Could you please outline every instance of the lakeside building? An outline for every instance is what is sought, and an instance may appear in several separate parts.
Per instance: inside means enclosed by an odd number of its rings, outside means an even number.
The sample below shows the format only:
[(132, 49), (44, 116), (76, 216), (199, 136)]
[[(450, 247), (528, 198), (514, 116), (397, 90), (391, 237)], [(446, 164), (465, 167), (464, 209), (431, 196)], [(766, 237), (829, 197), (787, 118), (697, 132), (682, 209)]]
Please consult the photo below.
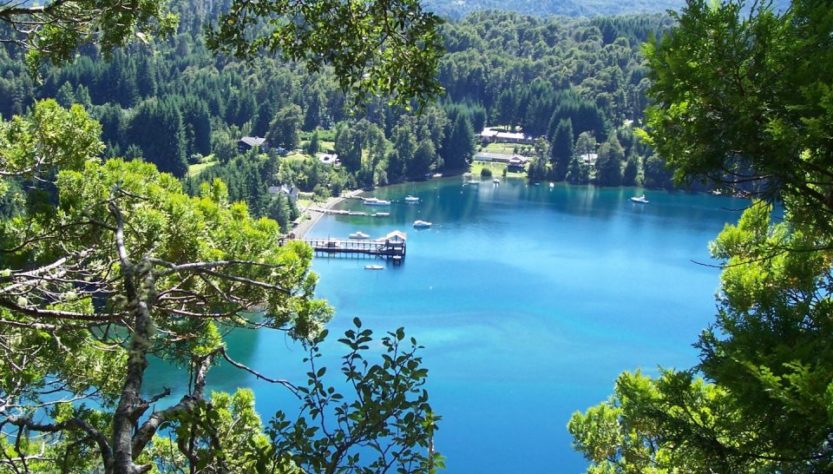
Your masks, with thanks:
[(514, 133), (510, 132), (505, 132), (494, 128), (486, 127), (480, 133), (480, 139), (482, 143), (511, 143), (531, 145), (535, 143), (535, 138), (527, 135), (521, 132)]
[(531, 158), (516, 154), (505, 154), (485, 152), (479, 152), (474, 157), (475, 161), (489, 162), (509, 164), (516, 163), (527, 164)]
[(275, 194), (282, 193), (286, 195), (291, 201), (296, 202), (299, 196), (299, 190), (296, 186), (284, 184), (279, 186), (269, 186), (267, 191), (271, 194)]

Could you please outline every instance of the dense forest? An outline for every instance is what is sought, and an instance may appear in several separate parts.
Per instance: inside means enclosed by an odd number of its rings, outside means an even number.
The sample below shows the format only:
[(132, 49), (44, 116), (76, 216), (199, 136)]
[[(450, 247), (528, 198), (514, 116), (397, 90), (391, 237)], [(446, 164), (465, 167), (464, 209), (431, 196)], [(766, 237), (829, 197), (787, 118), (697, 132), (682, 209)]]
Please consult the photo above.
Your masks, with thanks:
[[(670, 186), (669, 177), (658, 157), (634, 138), (633, 125), (641, 123), (648, 81), (640, 44), (671, 25), (666, 16), (597, 17), (592, 19), (536, 18), (510, 13), (478, 13), (441, 26), (446, 52), (440, 64), (439, 78), (446, 92), (440, 100), (417, 112), (391, 106), (380, 97), (359, 108), (344, 94), (328, 69), (312, 75), (299, 65), (264, 57), (246, 63), (210, 53), (203, 42), (201, 23), (213, 12), (182, 8), (179, 33), (157, 46), (138, 44), (114, 51), (107, 61), (96, 48), (85, 48), (70, 65), (42, 70), (43, 82), (36, 85), (18, 56), (10, 49), (0, 50), (0, 114), (7, 117), (24, 112), (38, 98), (55, 97), (61, 105), (82, 104), (102, 125), (107, 156), (140, 157), (185, 180), (191, 192), (199, 191), (200, 183), (220, 177), (228, 184), (231, 200), (245, 200), (256, 215), (271, 215), (284, 226), (297, 213), (285, 197), (268, 194), (267, 187), (287, 184), (325, 198), (346, 188), (369, 187), (424, 177), (427, 173), (458, 172), (466, 168), (476, 150), (478, 132), (486, 125), (502, 125), (543, 139), (543, 145), (516, 150), (531, 155), (530, 178), (613, 185)], [(243, 153), (238, 150), (238, 140), (244, 136), (266, 137), (269, 147)], [(342, 165), (336, 168), (314, 158), (317, 152), (336, 152)], [(597, 173), (578, 156), (598, 152)]]

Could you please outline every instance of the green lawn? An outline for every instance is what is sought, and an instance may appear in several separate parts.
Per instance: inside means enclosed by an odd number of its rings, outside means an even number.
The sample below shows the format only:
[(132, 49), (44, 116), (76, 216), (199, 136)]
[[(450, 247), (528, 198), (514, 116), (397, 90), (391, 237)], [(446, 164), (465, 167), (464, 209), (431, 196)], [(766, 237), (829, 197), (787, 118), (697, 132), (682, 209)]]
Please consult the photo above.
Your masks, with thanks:
[[(473, 179), (479, 179), (481, 175), (481, 170), (485, 168), (491, 169), (493, 178), (497, 178), (502, 179), (504, 170), (506, 169), (507, 165), (503, 163), (495, 163), (475, 162), (470, 166), (470, 171)], [(507, 172), (506, 177), (509, 178), (526, 178), (526, 173), (520, 172)]]
[(291, 153), (282, 158), (282, 159), (286, 160), (295, 161), (303, 161), (310, 158), (310, 156), (306, 154), (302, 153)]
[(511, 155), (516, 153), (521, 154), (525, 154), (524, 151), (527, 150), (532, 151), (532, 145), (523, 145), (511, 143), (489, 143), (487, 146), (480, 150), (483, 152), (505, 154)]
[(206, 170), (214, 166), (218, 163), (218, 162), (212, 158), (214, 157), (209, 155), (209, 156), (204, 158), (202, 162), (190, 165), (189, 165), (187, 173), (189, 177), (194, 177)]

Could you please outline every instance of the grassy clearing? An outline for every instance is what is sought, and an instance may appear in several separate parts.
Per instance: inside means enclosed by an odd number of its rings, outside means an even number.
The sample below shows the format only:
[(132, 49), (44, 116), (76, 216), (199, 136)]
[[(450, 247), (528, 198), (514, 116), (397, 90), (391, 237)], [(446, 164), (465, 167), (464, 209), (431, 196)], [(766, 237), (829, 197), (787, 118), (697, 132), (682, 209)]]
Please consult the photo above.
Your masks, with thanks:
[(310, 157), (309, 155), (302, 153), (294, 152), (289, 154), (282, 158), (283, 160), (296, 161), (303, 161), (311, 158)]
[[(481, 171), (485, 168), (492, 170), (492, 177), (502, 179), (507, 168), (507, 165), (503, 163), (474, 162), (470, 168), (470, 172), (473, 178), (478, 179), (481, 175)], [(526, 173), (522, 172), (506, 172), (506, 178), (526, 178)]]
[(533, 149), (532, 145), (525, 145), (510, 143), (490, 143), (480, 150), (484, 152), (504, 154), (512, 155), (517, 153), (524, 155), (531, 154)]
[(334, 152), (335, 146), (335, 142), (333, 141), (321, 139), (319, 142), (321, 152), (330, 153)]
[(206, 170), (218, 164), (218, 161), (214, 160), (213, 156), (209, 155), (203, 159), (200, 163), (189, 165), (187, 173), (189, 177), (194, 177)]

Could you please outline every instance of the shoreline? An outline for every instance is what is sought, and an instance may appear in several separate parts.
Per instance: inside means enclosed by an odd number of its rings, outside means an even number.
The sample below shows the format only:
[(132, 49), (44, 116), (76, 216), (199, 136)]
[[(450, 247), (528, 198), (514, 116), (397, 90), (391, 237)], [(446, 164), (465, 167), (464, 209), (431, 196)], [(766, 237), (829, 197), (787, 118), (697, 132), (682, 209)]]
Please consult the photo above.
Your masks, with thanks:
[[(328, 198), (323, 204), (319, 205), (312, 203), (301, 211), (301, 222), (292, 228), (290, 232), (294, 239), (303, 239), (308, 232), (315, 226), (325, 213), (315, 209), (329, 210), (336, 205), (346, 199), (355, 198), (365, 191), (361, 189), (357, 189), (348, 192), (341, 196)], [(310, 219), (303, 219), (303, 216), (308, 214)]]
[[(303, 239), (306, 235), (320, 220), (327, 213), (322, 211), (328, 211), (338, 204), (347, 199), (353, 199), (358, 197), (366, 191), (362, 189), (356, 189), (347, 192), (340, 196), (328, 198), (323, 204), (312, 203), (300, 211), (302, 221), (291, 228), (289, 233), (296, 239)], [(612, 186), (616, 188), (626, 187), (652, 191), (660, 191), (672, 193), (679, 192), (720, 196), (738, 199), (750, 199), (741, 193), (719, 192), (715, 190), (706, 190), (694, 191), (678, 188), (651, 188), (643, 186)], [(434, 179), (452, 178), (469, 175), (475, 176), (469, 170), (464, 172), (432, 177)], [(593, 183), (579, 184), (570, 184), (563, 181), (555, 184), (565, 184), (569, 186), (591, 186), (595, 188), (606, 188)], [(421, 181), (413, 181), (407, 180), (403, 182), (379, 186), (375, 189), (382, 189), (403, 184)], [(501, 176), (501, 179), (527, 179), (524, 175), (515, 175)], [(309, 215), (309, 219), (303, 219), (304, 215)]]

